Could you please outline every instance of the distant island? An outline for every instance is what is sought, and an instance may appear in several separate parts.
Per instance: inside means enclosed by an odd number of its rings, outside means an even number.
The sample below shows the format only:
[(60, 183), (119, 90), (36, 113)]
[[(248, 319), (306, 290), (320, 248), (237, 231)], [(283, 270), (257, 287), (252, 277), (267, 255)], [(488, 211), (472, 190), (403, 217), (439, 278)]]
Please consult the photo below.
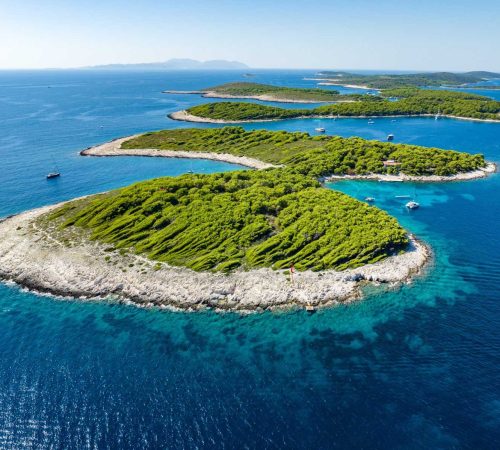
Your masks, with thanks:
[(400, 87), (402, 88), (385, 89), (378, 95), (367, 95), (352, 94), (342, 96), (343, 101), (310, 109), (292, 109), (249, 103), (229, 102), (211, 103), (195, 106), (183, 111), (170, 114), (171, 119), (198, 122), (231, 123), (314, 117), (363, 117), (432, 116), (496, 122), (500, 120), (500, 103), (488, 97), (469, 93), (443, 90), (420, 89), (413, 87)]
[(200, 94), (204, 97), (213, 98), (248, 99), (255, 99), (260, 101), (294, 103), (313, 103), (353, 101), (358, 100), (362, 97), (356, 94), (348, 95), (340, 95), (338, 91), (332, 90), (313, 88), (294, 88), (247, 82), (232, 82), (199, 90), (191, 91), (183, 91), (167, 90), (163, 93), (174, 94)]
[(390, 89), (404, 87), (431, 87), (446, 86), (455, 87), (467, 85), (493, 79), (500, 79), (500, 74), (498, 73), (483, 71), (474, 71), (462, 73), (443, 72), (427, 73), (403, 74), (380, 74), (368, 75), (345, 72), (329, 71), (322, 71), (317, 74), (322, 85), (338, 85), (368, 89)]
[(368, 282), (396, 284), (407, 281), (421, 270), (430, 255), (428, 248), (406, 232), (396, 220), (383, 211), (342, 193), (323, 188), (321, 183), (328, 176), (409, 175), (447, 179), (489, 170), (483, 156), (408, 145), (324, 136), (311, 137), (308, 133), (276, 131), (246, 131), (238, 126), (216, 129), (190, 129), (168, 130), (124, 138), (82, 151), (83, 155), (107, 156), (128, 155), (179, 157), (191, 156), (262, 164), (261, 170), (202, 175), (190, 174), (141, 182), (125, 188), (31, 211), (7, 219), (0, 223), (0, 276), (36, 290), (78, 297), (114, 297), (139, 304), (188, 309), (212, 308), (247, 311), (296, 306), (316, 307), (352, 300), (361, 296), (361, 287)]
[(237, 61), (218, 60), (200, 61), (192, 59), (170, 59), (164, 62), (142, 63), (120, 64), (115, 64), (101, 65), (85, 67), (85, 69), (114, 70), (126, 69), (129, 70), (246, 70), (250, 68), (245, 64)]

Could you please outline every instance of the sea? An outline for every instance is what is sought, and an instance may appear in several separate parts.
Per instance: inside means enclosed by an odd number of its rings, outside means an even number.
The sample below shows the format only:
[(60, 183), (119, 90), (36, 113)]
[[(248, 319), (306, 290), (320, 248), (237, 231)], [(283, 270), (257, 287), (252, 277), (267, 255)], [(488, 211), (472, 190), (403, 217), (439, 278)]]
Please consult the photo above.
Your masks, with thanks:
[[(41, 296), (12, 285), (0, 284), (0, 449), (499, 449), (500, 439), (500, 175), (483, 180), (447, 183), (396, 183), (344, 181), (326, 185), (358, 198), (375, 197), (375, 205), (396, 217), (403, 226), (433, 247), (433, 261), (422, 276), (398, 289), (367, 287), (364, 300), (311, 313), (299, 310), (242, 315), (209, 311), (192, 313), (140, 308), (107, 301), (88, 301)], [(109, 190), (154, 177), (179, 175), (190, 170), (203, 174), (244, 168), (214, 161), (129, 157), (92, 158), (79, 156), (79, 150), (122, 136), (158, 129), (219, 126), (176, 122), (166, 118), (169, 113), (208, 101), (197, 95), (162, 94), (165, 89), (194, 90), (231, 81), (251, 81), (298, 87), (315, 87), (314, 71), (252, 71), (254, 77), (244, 78), (242, 72), (152, 72), (75, 70), (0, 71), (0, 217), (80, 196)], [(245, 128), (311, 132), (320, 125), (331, 135), (354, 136), (384, 141), (390, 132), (397, 142), (483, 153), (488, 160), (500, 163), (500, 124), (429, 118), (387, 118), (368, 124), (366, 119), (314, 119), (245, 124)], [(402, 195), (419, 201), (420, 209), (408, 212)], [(474, 89), (470, 91), (500, 98), (500, 91)], [(62, 177), (47, 181), (45, 175), (57, 167)]]

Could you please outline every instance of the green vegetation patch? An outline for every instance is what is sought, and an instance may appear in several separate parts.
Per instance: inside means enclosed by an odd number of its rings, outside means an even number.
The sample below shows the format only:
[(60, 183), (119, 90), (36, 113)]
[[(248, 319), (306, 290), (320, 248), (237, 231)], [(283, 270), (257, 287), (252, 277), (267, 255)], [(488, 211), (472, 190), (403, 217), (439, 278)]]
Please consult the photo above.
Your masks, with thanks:
[[(396, 174), (401, 172), (408, 175), (450, 175), (479, 169), (486, 164), (482, 154), (471, 155), (467, 153), (405, 144), (398, 144), (370, 141), (360, 138), (345, 138), (322, 135), (313, 137), (303, 132), (269, 131), (265, 130), (247, 131), (240, 127), (225, 127), (214, 129), (189, 129), (167, 130), (148, 133), (123, 143), (122, 148), (130, 149), (139, 148), (152, 148), (204, 152), (227, 153), (239, 156), (246, 156), (275, 164), (284, 164), (289, 171), (318, 178), (332, 174), (364, 175), (369, 173), (384, 174)], [(392, 166), (383, 166), (386, 160), (396, 160), (400, 165)]]
[(378, 261), (389, 255), (402, 251), (408, 244), (406, 233), (393, 218), (384, 212), (341, 193), (322, 188), (315, 179), (284, 170), (274, 169), (263, 171), (249, 171), (207, 175), (189, 175), (173, 178), (163, 178), (139, 183), (108, 193), (68, 203), (51, 214), (50, 219), (63, 221), (63, 228), (82, 227), (91, 231), (92, 238), (115, 246), (121, 249), (132, 249), (155, 260), (199, 270), (229, 271), (241, 267), (249, 269), (262, 267), (285, 268), (294, 263), (298, 270), (344, 269)]

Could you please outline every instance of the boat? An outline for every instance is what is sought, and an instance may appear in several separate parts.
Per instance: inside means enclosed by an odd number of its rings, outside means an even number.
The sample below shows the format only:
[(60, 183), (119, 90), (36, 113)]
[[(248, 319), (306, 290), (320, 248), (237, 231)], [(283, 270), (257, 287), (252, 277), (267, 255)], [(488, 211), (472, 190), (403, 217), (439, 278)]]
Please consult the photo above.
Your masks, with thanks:
[(438, 112), (435, 116), (435, 120), (438, 120), (441, 116), (440, 110), (438, 110)]
[(414, 201), (411, 201), (407, 203), (406, 206), (409, 209), (415, 209), (419, 208), (420, 204)]
[(316, 133), (317, 132), (323, 133), (327, 130), (324, 129), (326, 128), (319, 127), (315, 128)]
[(370, 203), (375, 202), (375, 198), (371, 197), (367, 197), (366, 196), (365, 201)]
[(53, 171), (48, 173), (46, 176), (46, 179), (51, 179), (59, 177), (61, 175), (59, 171), (55, 162), (54, 158), (52, 156), (53, 167)]
[(307, 304), (305, 308), (308, 313), (314, 313), (315, 311), (315, 307), (313, 305), (309, 304)]
[(387, 141), (392, 141), (394, 140), (394, 136), (393, 134), (389, 134), (387, 137)]
[(375, 122), (374, 121), (370, 119), (369, 121), (368, 119), (368, 124), (374, 124)]
[(400, 199), (406, 199), (411, 198), (410, 195), (396, 195), (395, 198)]

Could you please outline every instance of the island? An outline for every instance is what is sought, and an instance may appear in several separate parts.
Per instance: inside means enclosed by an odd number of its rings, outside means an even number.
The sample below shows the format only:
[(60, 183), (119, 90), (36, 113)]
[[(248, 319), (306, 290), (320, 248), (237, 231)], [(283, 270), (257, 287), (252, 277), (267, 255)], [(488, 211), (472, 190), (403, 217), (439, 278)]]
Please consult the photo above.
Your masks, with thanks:
[(338, 71), (323, 71), (318, 73), (316, 80), (320, 81), (319, 85), (335, 85), (365, 89), (390, 89), (402, 87), (457, 87), (474, 84), (487, 80), (500, 79), (500, 74), (498, 73), (483, 71), (474, 71), (462, 73), (443, 72), (425, 73), (399, 74), (360, 74)]
[(385, 90), (379, 95), (370, 95), (356, 96), (353, 101), (330, 104), (308, 109), (290, 109), (251, 103), (235, 102), (227, 102), (211, 103), (195, 106), (183, 111), (176, 112), (169, 115), (171, 119), (198, 122), (225, 123), (254, 122), (300, 118), (331, 118), (352, 117), (363, 118), (386, 117), (425, 116), (447, 117), (459, 119), (494, 122), (500, 122), (500, 103), (488, 97), (470, 93), (442, 90), (435, 90), (406, 87)]
[[(181, 129), (147, 133), (113, 141), (107, 151), (147, 155), (168, 156), (176, 152), (194, 152), (209, 155), (229, 155), (265, 162), (266, 168), (205, 175), (193, 174), (153, 179), (108, 192), (34, 210), (5, 219), (0, 224), (0, 277), (37, 291), (80, 298), (112, 298), (140, 305), (197, 310), (209, 307), (217, 310), (256, 311), (278, 308), (303, 307), (314, 308), (359, 299), (366, 283), (385, 284), (392, 288), (420, 273), (430, 257), (430, 249), (405, 231), (396, 220), (380, 209), (342, 193), (323, 187), (322, 182), (328, 174), (385, 174), (404, 170), (411, 174), (462, 173), (479, 170), (487, 164), (482, 156), (444, 150), (327, 136), (312, 137), (305, 133), (246, 131), (238, 126), (216, 129)], [(389, 156), (401, 164), (389, 167), (384, 163)], [(81, 152), (86, 156), (105, 146), (99, 146)]]
[(258, 169), (285, 167), (287, 171), (313, 177), (322, 181), (341, 177), (349, 179), (358, 178), (384, 179), (403, 181), (449, 181), (482, 178), (495, 171), (495, 165), (486, 161), (483, 155), (404, 144), (367, 140), (357, 137), (346, 138), (324, 135), (313, 136), (304, 132), (293, 132), (258, 130), (247, 131), (235, 126), (212, 129), (191, 128), (156, 131), (122, 138), (81, 151), (82, 156), (138, 156), (196, 158), (219, 160)]
[(211, 98), (240, 99), (252, 99), (270, 102), (295, 103), (325, 103), (355, 101), (362, 97), (359, 94), (341, 95), (335, 90), (312, 88), (295, 88), (256, 83), (244, 82), (232, 82), (204, 89), (191, 91), (185, 91), (167, 90), (162, 92), (170, 94), (200, 94), (204, 97)]

